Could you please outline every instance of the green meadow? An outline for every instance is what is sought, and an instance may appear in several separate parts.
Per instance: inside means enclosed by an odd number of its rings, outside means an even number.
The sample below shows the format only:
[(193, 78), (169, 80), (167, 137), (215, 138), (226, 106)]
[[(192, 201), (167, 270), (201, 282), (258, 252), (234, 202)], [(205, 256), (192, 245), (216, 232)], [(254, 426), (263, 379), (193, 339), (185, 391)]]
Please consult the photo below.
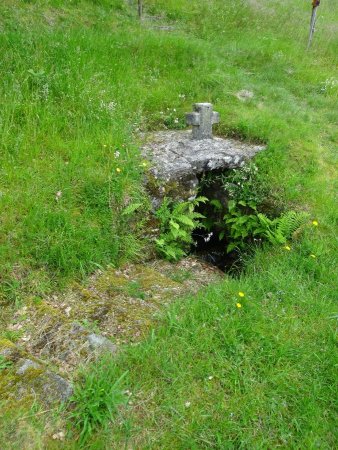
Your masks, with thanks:
[[(104, 359), (102, 363), (83, 369), (76, 379), (75, 406), (45, 412), (35, 406), (2, 413), (0, 435), (0, 448), (261, 449), (337, 449), (337, 359), (336, 354), (337, 284), (338, 16), (338, 4), (333, 0), (321, 0), (312, 47), (306, 50), (312, 1), (242, 0), (144, 0), (145, 19), (138, 21), (136, 3), (120, 0), (2, 0), (0, 12), (0, 338), (15, 311), (24, 305), (26, 297), (42, 298), (111, 265), (118, 267), (127, 262), (142, 261), (153, 252), (154, 243), (146, 238), (150, 204), (144, 185), (147, 167), (139, 152), (141, 133), (168, 128), (184, 128), (184, 114), (198, 101), (211, 102), (222, 117), (215, 134), (266, 144), (268, 148), (256, 158), (261, 183), (268, 187), (271, 203), (275, 208), (308, 212), (310, 220), (303, 233), (286, 247), (268, 245), (256, 248), (245, 261), (241, 276), (225, 276), (223, 281), (194, 296), (178, 300), (164, 312), (161, 323), (141, 345), (125, 347), (116, 360)], [(252, 91), (253, 97), (243, 102), (235, 95), (242, 90)], [(65, 430), (65, 441), (52, 440), (51, 435), (60, 429)], [(128, 205), (141, 204), (134, 214), (123, 214)]]

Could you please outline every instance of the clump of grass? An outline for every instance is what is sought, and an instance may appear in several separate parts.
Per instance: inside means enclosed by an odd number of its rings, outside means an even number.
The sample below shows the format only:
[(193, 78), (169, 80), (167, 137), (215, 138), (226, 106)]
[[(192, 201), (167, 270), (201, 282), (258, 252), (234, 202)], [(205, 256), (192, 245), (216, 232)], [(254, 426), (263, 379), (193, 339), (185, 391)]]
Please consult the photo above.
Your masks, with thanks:
[(71, 400), (72, 404), (71, 411), (69, 414), (69, 418), (74, 427), (78, 432), (78, 439), (80, 444), (84, 444), (100, 427), (104, 427), (115, 418), (120, 406), (126, 404), (127, 398), (122, 391), (122, 384), (123, 380), (127, 374), (127, 371), (116, 380), (116, 372), (114, 364), (111, 357), (107, 356), (102, 358), (90, 367), (85, 369), (79, 375), (79, 381), (75, 388), (74, 394)]

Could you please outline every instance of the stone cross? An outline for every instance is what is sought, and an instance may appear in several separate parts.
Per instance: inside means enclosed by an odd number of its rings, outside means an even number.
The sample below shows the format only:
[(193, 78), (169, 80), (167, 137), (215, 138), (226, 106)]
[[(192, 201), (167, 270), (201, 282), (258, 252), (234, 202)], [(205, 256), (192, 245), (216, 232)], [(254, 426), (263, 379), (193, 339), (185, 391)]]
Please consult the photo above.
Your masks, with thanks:
[(186, 121), (188, 125), (192, 125), (192, 139), (198, 140), (207, 139), (212, 139), (212, 125), (219, 122), (219, 113), (213, 112), (213, 108), (211, 103), (195, 103), (194, 106), (194, 112), (186, 114)]

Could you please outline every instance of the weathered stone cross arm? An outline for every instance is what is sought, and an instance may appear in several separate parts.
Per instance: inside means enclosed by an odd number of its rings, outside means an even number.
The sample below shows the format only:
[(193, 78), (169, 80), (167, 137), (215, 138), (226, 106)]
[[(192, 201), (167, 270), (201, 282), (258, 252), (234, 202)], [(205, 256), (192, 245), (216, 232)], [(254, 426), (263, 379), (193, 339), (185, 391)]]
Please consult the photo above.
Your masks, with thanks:
[(188, 125), (192, 125), (192, 139), (200, 140), (203, 139), (212, 139), (212, 125), (219, 122), (219, 113), (213, 111), (212, 103), (195, 103), (194, 106), (194, 112), (186, 114), (186, 121)]

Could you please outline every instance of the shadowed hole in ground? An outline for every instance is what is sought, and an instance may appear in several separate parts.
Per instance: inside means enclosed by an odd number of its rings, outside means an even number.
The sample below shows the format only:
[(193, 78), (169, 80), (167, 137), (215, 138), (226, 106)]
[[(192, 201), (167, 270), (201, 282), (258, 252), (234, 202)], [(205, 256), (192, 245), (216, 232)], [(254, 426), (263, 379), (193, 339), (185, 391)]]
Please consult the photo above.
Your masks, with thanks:
[[(245, 261), (242, 253), (236, 250), (227, 253), (227, 243), (226, 238), (220, 239), (223, 229), (220, 225), (229, 200), (228, 195), (221, 183), (218, 176), (228, 171), (226, 170), (218, 170), (205, 173), (199, 176), (199, 180), (201, 188), (198, 195), (207, 197), (209, 200), (216, 200), (223, 207), (222, 211), (216, 211), (209, 202), (205, 204), (202, 202), (196, 211), (204, 215), (208, 224), (207, 228), (198, 228), (193, 231), (192, 235), (194, 243), (191, 248), (191, 253), (195, 255), (199, 258), (217, 267), (221, 270), (234, 276), (238, 276), (244, 268)], [(212, 175), (212, 182), (205, 184), (200, 181), (207, 175)]]
[(234, 276), (238, 276), (244, 268), (244, 262), (243, 255), (235, 250), (227, 254), (225, 242), (219, 239), (219, 233), (215, 230), (208, 231), (202, 228), (194, 230), (193, 234), (194, 244), (191, 249), (191, 253), (204, 261), (209, 263), (217, 267), (221, 270)]

